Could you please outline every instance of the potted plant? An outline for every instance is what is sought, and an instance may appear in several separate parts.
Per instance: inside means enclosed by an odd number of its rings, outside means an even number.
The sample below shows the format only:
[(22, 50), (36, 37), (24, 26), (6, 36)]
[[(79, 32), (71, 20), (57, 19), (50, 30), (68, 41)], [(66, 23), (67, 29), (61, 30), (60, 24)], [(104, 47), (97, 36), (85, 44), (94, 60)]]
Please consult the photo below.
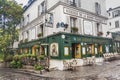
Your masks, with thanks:
[(76, 27), (71, 27), (72, 32), (78, 32), (78, 28)]
[(26, 37), (25, 42), (28, 42), (28, 39)]
[(20, 40), (20, 43), (23, 43), (23, 40)]
[(38, 33), (38, 35), (36, 36), (41, 37), (42, 35), (42, 33)]
[(97, 35), (99, 36), (103, 35), (103, 32), (98, 32)]

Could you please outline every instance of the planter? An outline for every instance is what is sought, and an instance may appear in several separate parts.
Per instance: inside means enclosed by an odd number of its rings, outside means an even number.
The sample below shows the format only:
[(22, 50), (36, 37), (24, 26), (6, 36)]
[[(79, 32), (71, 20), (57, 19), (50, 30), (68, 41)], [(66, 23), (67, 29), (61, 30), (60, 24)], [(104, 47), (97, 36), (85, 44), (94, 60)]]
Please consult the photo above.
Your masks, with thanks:
[(40, 37), (44, 34), (40, 33), (36, 36)]
[(71, 27), (72, 32), (76, 33), (77, 31), (78, 33), (78, 28), (76, 27)]
[(103, 35), (103, 32), (98, 32), (97, 35), (99, 36)]
[(20, 40), (20, 43), (23, 43), (23, 40)]
[(27, 37), (24, 42), (28, 42), (28, 41)]

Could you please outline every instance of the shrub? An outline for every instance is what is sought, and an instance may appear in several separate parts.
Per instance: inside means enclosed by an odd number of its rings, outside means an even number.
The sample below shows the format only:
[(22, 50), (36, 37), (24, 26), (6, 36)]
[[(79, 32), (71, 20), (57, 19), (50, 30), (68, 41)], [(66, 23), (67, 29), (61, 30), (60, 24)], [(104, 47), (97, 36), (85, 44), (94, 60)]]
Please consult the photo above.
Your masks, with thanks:
[(40, 55), (39, 58), (40, 60), (44, 60), (45, 55), (44, 57), (44, 55)]
[(13, 60), (18, 61), (20, 60), (20, 55), (15, 55), (13, 58)]
[(13, 59), (13, 55), (8, 55), (5, 57), (5, 61), (8, 62), (12, 61)]
[(39, 65), (36, 64), (34, 67), (35, 70), (43, 70), (44, 69), (43, 66)]
[(4, 58), (4, 54), (2, 53), (0, 53), (0, 62), (3, 61)]
[(10, 62), (10, 66), (13, 68), (22, 68), (22, 63), (19, 61), (12, 60), (14, 61)]

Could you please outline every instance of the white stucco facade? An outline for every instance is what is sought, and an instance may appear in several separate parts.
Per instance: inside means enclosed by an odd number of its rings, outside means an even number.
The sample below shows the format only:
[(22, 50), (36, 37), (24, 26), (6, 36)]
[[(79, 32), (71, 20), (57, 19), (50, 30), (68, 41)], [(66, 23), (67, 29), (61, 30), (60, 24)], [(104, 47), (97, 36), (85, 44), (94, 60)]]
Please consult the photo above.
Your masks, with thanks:
[(108, 10), (109, 19), (108, 20), (108, 31), (113, 32), (119, 32), (120, 30), (120, 7), (118, 7)]
[[(71, 30), (72, 22), (69, 20), (73, 20), (71, 18), (76, 21), (72, 24), (76, 24), (73, 26), (78, 28), (78, 30), (77, 34), (90, 35), (97, 36), (98, 32), (102, 32), (102, 35), (99, 36), (106, 37), (106, 33), (107, 31), (106, 26), (107, 28), (107, 24), (106, 19), (107, 21), (106, 14), (107, 14), (105, 9), (105, 0), (75, 0), (75, 4), (71, 3), (72, 0), (36, 0), (31, 3), (29, 7), (27, 7), (23, 14), (24, 19), (22, 21), (21, 25), (21, 29), (19, 39), (22, 40), (28, 39), (28, 41), (35, 40), (33, 39), (38, 39), (37, 35), (39, 34), (37, 33), (42, 33), (43, 35), (43, 37), (59, 32), (65, 32), (69, 33), (73, 32)], [(50, 26), (45, 23), (45, 17), (47, 20), (47, 15), (48, 15), (51, 14), (53, 15), (52, 19), (52, 27), (50, 24)], [(42, 11), (38, 9), (43, 9), (38, 7), (44, 2), (44, 7), (46, 7), (47, 11), (46, 12), (48, 13), (44, 14), (39, 13), (39, 11)], [(95, 10), (95, 3), (101, 4), (100, 5), (100, 14), (97, 14)], [(59, 26), (62, 22), (63, 23), (68, 25), (67, 28)], [(97, 23), (98, 25), (99, 28), (97, 28)], [(42, 25), (42, 29), (41, 31), (41, 27)], [(87, 5), (89, 6), (86, 6)], [(43, 8), (44, 9), (46, 8)]]

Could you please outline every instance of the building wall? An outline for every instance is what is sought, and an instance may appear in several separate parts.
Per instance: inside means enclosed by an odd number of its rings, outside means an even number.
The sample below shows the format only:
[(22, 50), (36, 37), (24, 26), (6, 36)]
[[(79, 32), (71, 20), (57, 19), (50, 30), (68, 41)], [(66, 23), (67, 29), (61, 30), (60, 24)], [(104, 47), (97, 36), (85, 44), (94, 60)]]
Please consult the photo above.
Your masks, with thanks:
[[(100, 4), (101, 10), (101, 15), (106, 16), (107, 15), (106, 8), (105, 4), (106, 4), (105, 0), (81, 0), (81, 8), (89, 11), (95, 13), (95, 2), (98, 2)], [(85, 6), (88, 5), (90, 6)]]
[[(116, 7), (116, 8), (108, 10), (108, 12), (109, 18), (107, 23), (108, 25), (108, 31), (113, 32), (119, 32), (120, 30), (120, 7)], [(115, 26), (115, 22), (118, 21), (119, 25), (118, 27)], [(119, 11), (119, 13), (116, 13), (116, 17), (114, 13), (116, 12)]]
[[(62, 3), (60, 5), (52, 7), (54, 6), (52, 5), (57, 5), (57, 4), (59, 1), (66, 2), (66, 0), (48, 0), (47, 7), (48, 10), (50, 10), (46, 15), (49, 13), (52, 13), (53, 15), (53, 25), (50, 27), (45, 24), (44, 25), (46, 16), (43, 14), (38, 16), (38, 6), (45, 0), (38, 0), (31, 4), (31, 6), (23, 13), (24, 19), (24, 28), (22, 25), (22, 28), (20, 32), (20, 40), (28, 38), (28, 41), (35, 40), (33, 39), (38, 39), (37, 35), (41, 32), (40, 27), (40, 25), (43, 25), (43, 37), (59, 32), (64, 32), (71, 33), (70, 17), (72, 17), (76, 18), (76, 26), (78, 29), (78, 33), (76, 34), (81, 34), (86, 35), (85, 32), (85, 25), (89, 26), (90, 24), (91, 28), (91, 31), (90, 31), (86, 29), (91, 34), (86, 34), (89, 35), (97, 36), (96, 27), (96, 23), (99, 23), (101, 28), (101, 32), (105, 33), (101, 36), (105, 37), (106, 33), (107, 32), (105, 28), (106, 28), (106, 17), (102, 17), (105, 16), (106, 16), (106, 12), (104, 6), (105, 8), (105, 2), (102, 0), (91, 0), (89, 1), (81, 0), (80, 5), (76, 7), (71, 6), (65, 3), (66, 4)], [(99, 16), (95, 14), (95, 2), (96, 2), (100, 3), (101, 7), (101, 14), (102, 16), (99, 15)], [(57, 28), (57, 23), (61, 23), (68, 24), (68, 28), (62, 27)], [(69, 13), (65, 11), (66, 9), (72, 11), (74, 12)], [(26, 16), (27, 18), (29, 14), (29, 24), (28, 22)], [(89, 4), (89, 7), (84, 5), (86, 5)], [(75, 11), (75, 15), (74, 13)]]

